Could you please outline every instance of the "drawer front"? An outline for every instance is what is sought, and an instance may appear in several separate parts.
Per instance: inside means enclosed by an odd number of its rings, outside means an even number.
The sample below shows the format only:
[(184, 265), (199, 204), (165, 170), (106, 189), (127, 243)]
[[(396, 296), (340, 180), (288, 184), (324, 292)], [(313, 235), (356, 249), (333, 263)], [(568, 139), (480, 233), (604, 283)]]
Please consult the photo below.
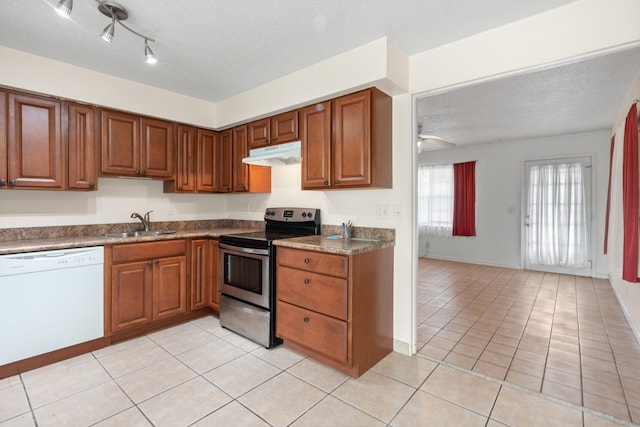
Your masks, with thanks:
[(340, 277), (348, 277), (348, 258), (345, 256), (318, 252), (301, 250), (282, 247), (277, 247), (277, 260), (278, 264), (299, 269)]
[(348, 288), (346, 279), (324, 275), (282, 266), (277, 267), (277, 298), (286, 302), (343, 320), (347, 320), (347, 304)]
[(333, 318), (280, 301), (277, 301), (276, 335), (285, 340), (290, 340), (319, 354), (344, 364), (348, 362), (347, 339), (347, 323)]
[(167, 240), (169, 241), (146, 242), (125, 244), (121, 245), (114, 245), (112, 253), (112, 263), (129, 262), (134, 260), (153, 259), (168, 257), (186, 255), (186, 240)]

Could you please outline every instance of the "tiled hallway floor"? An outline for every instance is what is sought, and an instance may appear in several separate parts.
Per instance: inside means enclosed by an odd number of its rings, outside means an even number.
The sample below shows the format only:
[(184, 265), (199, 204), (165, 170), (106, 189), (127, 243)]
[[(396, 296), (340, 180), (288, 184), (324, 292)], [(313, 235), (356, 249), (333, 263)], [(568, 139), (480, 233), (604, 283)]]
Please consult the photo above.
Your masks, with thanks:
[[(217, 317), (205, 317), (0, 381), (0, 427), (31, 426), (173, 426), (469, 426), (488, 427), (511, 426), (558, 426), (611, 427), (629, 424), (640, 393), (637, 348), (629, 343), (628, 329), (603, 281), (589, 281), (582, 290), (579, 279), (426, 260), (428, 266), (420, 291), (422, 355), (407, 357), (394, 352), (358, 379), (350, 378), (281, 346), (267, 350), (220, 327)], [(574, 389), (596, 398), (577, 402), (549, 391), (551, 382), (560, 390)], [(568, 352), (578, 346), (579, 361), (558, 356), (556, 352)], [(599, 399), (619, 403), (610, 407), (590, 405)], [(629, 402), (630, 414), (614, 411)], [(542, 346), (546, 342), (551, 343), (542, 363)], [(598, 321), (602, 322), (608, 344), (604, 344)], [(571, 300), (578, 309), (575, 319), (570, 312)], [(622, 375), (611, 373), (610, 360)], [(603, 348), (614, 348), (608, 360)], [(540, 384), (521, 380), (539, 377)], [(530, 314), (523, 321), (521, 311), (528, 309)], [(545, 342), (542, 330), (551, 330)], [(576, 328), (576, 340), (567, 339)]]
[(640, 423), (640, 347), (625, 317), (607, 280), (476, 265), (421, 258), (419, 262), (419, 281), (417, 293), (418, 341), (419, 354), (456, 365), (478, 373), (582, 407), (592, 409), (624, 421)]

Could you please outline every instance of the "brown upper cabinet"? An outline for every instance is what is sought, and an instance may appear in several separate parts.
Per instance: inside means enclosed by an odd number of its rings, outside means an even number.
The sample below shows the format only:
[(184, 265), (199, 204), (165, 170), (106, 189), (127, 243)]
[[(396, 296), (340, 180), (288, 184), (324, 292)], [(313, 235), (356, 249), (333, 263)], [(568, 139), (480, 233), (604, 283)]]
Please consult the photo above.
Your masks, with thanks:
[(175, 130), (174, 123), (165, 121), (112, 110), (103, 110), (101, 118), (102, 124), (102, 133), (101, 137), (102, 153), (101, 172), (105, 174), (148, 177), (155, 178), (171, 178), (173, 174), (173, 165)]
[(176, 171), (174, 179), (164, 182), (164, 192), (201, 193), (214, 193), (219, 191), (219, 170), (220, 146), (217, 132), (180, 124), (177, 127), (177, 142)]
[(7, 185), (8, 180), (7, 175), (8, 171), (7, 156), (7, 107), (7, 93), (0, 91), (0, 189)]
[(300, 109), (300, 120), (303, 164), (302, 169), (302, 189), (320, 189), (369, 187), (392, 188), (392, 98), (375, 88), (369, 89), (337, 98), (329, 102)]
[(248, 141), (248, 132), (249, 126), (246, 124), (232, 128), (232, 188), (233, 192), (244, 192), (267, 193), (271, 191), (271, 168), (267, 166), (249, 165), (242, 162), (242, 159), (248, 156), (249, 152)]
[(253, 149), (275, 144), (279, 144), (297, 140), (299, 136), (298, 129), (298, 111), (294, 110), (271, 117), (255, 121), (248, 124), (248, 137), (249, 149)]
[(213, 193), (219, 191), (219, 181), (218, 165), (220, 162), (220, 146), (217, 133), (210, 130), (198, 129), (197, 134), (197, 145), (196, 190), (199, 192), (206, 192)]
[(248, 166), (242, 162), (243, 158), (248, 156), (248, 124), (237, 126), (232, 129), (232, 174), (233, 178), (232, 183), (232, 188), (233, 192), (245, 192), (249, 190), (249, 170)]
[(6, 173), (0, 177), (10, 188), (65, 189), (66, 183), (65, 169), (66, 163), (66, 152), (63, 135), (63, 126), (64, 106), (62, 101), (30, 95), (9, 92), (7, 96), (8, 100), (8, 119), (7, 156), (5, 161)]
[(218, 177), (219, 181), (218, 192), (231, 192), (233, 184), (233, 133), (231, 128), (218, 134), (219, 148), (219, 160), (216, 166), (218, 169)]
[(91, 106), (69, 103), (68, 106), (68, 188), (82, 190), (97, 190), (97, 137), (99, 133), (99, 125), (96, 108)]

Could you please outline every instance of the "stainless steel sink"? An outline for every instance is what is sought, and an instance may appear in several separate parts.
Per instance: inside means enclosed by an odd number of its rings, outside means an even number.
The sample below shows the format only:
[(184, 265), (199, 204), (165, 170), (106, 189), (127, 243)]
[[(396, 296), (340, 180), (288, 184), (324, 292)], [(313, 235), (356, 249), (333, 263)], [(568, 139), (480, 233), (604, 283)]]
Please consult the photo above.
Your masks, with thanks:
[(143, 237), (148, 236), (154, 236), (168, 234), (174, 234), (177, 232), (173, 230), (156, 230), (154, 231), (139, 231), (118, 233), (114, 233), (104, 234), (100, 235), (100, 237), (113, 238), (113, 239), (122, 238)]

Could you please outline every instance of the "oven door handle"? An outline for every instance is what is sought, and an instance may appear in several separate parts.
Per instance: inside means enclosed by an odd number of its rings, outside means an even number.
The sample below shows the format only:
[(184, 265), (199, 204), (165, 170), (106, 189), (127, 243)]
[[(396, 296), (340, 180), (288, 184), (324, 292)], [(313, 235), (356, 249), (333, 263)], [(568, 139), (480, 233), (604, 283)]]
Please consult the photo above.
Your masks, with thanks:
[(252, 254), (261, 255), (268, 255), (269, 253), (268, 249), (263, 249), (247, 248), (235, 246), (232, 246), (224, 244), (219, 244), (219, 248), (237, 252)]

